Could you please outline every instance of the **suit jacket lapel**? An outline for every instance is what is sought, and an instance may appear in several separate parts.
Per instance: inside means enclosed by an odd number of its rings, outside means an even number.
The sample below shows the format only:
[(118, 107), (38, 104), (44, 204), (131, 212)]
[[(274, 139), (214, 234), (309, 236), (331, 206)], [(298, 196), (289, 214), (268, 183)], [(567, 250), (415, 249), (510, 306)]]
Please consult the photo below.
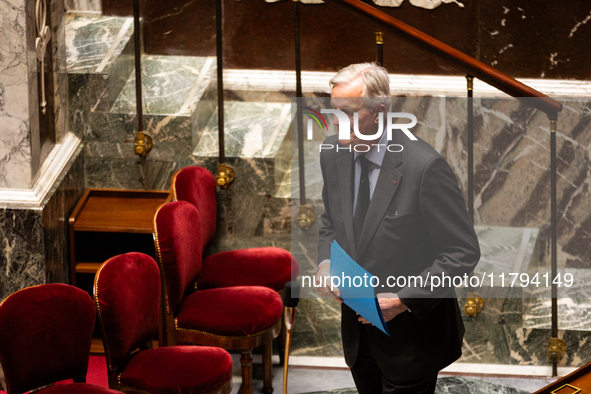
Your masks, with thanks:
[[(354, 168), (353, 153), (347, 152), (337, 159), (337, 165), (340, 191), (342, 198), (342, 213), (344, 220), (346, 235), (350, 254), (354, 257), (356, 253), (355, 241), (353, 229), (353, 182)], [(345, 244), (340, 246), (345, 248)]]
[(359, 244), (359, 249), (357, 252), (357, 259), (361, 256), (370, 243), (391, 201), (399, 187), (402, 179), (402, 175), (396, 168), (403, 162), (403, 153), (386, 152), (382, 164), (380, 172), (368, 210), (363, 227)]

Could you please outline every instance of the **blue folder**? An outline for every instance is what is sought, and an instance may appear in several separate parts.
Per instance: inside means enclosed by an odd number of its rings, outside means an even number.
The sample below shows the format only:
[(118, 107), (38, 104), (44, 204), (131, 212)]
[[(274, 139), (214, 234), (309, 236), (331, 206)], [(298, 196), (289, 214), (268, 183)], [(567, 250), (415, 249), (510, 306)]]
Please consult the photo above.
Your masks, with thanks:
[(340, 246), (336, 241), (332, 241), (331, 249), (330, 275), (338, 277), (342, 280), (338, 288), (344, 303), (387, 335), (391, 336), (386, 325), (375, 293), (375, 289), (370, 284), (370, 279), (372, 275), (353, 260)]

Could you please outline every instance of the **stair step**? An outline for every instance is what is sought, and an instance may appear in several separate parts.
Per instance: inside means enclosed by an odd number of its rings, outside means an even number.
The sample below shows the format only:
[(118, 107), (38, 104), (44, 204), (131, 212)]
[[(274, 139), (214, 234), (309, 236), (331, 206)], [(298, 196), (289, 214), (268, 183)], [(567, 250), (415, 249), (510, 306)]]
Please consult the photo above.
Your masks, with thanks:
[[(144, 55), (141, 60), (142, 64), (142, 92), (143, 110), (145, 114), (162, 115), (191, 116), (197, 105), (207, 88), (216, 69), (214, 57), (159, 56)], [(135, 72), (131, 74), (110, 112), (125, 114), (136, 114)]]
[(68, 75), (68, 88), (70, 116), (70, 128), (75, 132), (82, 133), (86, 132), (89, 126), (89, 117), (92, 112), (108, 112), (113, 105), (134, 69), (133, 56), (134, 51), (132, 18), (110, 17), (84, 18), (86, 17), (66, 15), (65, 21), (66, 29), (66, 47), (67, 55), (66, 68)]
[[(291, 107), (289, 103), (262, 103), (233, 101), (225, 103), (224, 111), (225, 153), (227, 157), (274, 158), (279, 151), (283, 142), (290, 142), (290, 135)], [(214, 113), (200, 137), (193, 154), (201, 157), (218, 156), (218, 115)]]
[[(319, 141), (304, 141), (305, 163), (305, 173), (306, 199), (318, 201), (322, 200), (322, 192), (323, 182), (320, 168), (319, 153)], [(290, 161), (290, 167), (286, 169), (285, 174), (282, 178), (277, 180), (278, 184), (278, 190), (276, 194), (276, 198), (294, 198), (299, 199), (300, 188), (299, 185), (299, 166), (297, 153), (297, 149)]]
[[(246, 190), (253, 190), (257, 194), (263, 194), (275, 195), (277, 187), (276, 179), (282, 178), (289, 165), (291, 144), (291, 105), (286, 103), (226, 101), (224, 114), (225, 154), (229, 160), (229, 164), (235, 166), (234, 170), (240, 175), (239, 182), (246, 181), (252, 183)], [(198, 141), (192, 154), (197, 158), (218, 157), (218, 115), (215, 111), (206, 126), (201, 130), (197, 130), (193, 137), (193, 142)]]
[(66, 33), (67, 72), (71, 74), (107, 74), (114, 65), (133, 35), (133, 19), (122, 17), (105, 17), (91, 18), (66, 15), (65, 19)]

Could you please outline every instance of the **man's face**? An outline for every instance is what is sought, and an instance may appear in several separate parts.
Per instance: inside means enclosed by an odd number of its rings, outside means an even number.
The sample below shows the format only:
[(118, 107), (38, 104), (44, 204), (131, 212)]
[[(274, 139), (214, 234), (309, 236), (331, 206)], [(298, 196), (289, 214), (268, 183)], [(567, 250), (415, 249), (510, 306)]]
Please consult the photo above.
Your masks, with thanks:
[[(351, 131), (349, 140), (339, 140), (339, 143), (346, 146), (352, 146), (353, 148), (359, 144), (370, 145), (378, 142), (379, 138), (372, 141), (365, 141), (358, 138), (354, 132), (354, 113), (358, 112), (358, 126), (360, 134), (369, 135), (374, 135), (377, 131), (379, 125), (378, 110), (371, 112), (366, 108), (362, 98), (363, 95), (364, 85), (362, 78), (357, 78), (349, 83), (334, 86), (331, 93), (331, 103), (333, 108), (341, 111), (349, 116), (350, 128)], [(335, 115), (333, 118), (333, 124), (338, 127), (339, 121)]]

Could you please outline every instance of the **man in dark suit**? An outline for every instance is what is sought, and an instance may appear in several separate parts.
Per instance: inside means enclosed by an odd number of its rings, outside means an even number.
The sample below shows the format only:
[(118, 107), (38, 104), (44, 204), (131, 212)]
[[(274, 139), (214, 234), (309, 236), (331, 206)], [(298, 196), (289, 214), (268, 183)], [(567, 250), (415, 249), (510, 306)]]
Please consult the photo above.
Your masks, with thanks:
[[(454, 173), (446, 161), (427, 143), (419, 139), (412, 141), (400, 130), (392, 132), (392, 140), (388, 141), (386, 131), (379, 135), (380, 113), (388, 112), (390, 105), (389, 79), (386, 70), (374, 64), (349, 65), (331, 80), (331, 102), (333, 107), (350, 117), (350, 130), (354, 130), (354, 112), (358, 114), (358, 131), (366, 137), (362, 140), (352, 132), (349, 140), (338, 140), (338, 134), (326, 139), (324, 147), (332, 146), (336, 149), (322, 149), (320, 158), (323, 180), (323, 199), (325, 211), (321, 216), (317, 281), (330, 275), (330, 244), (335, 239), (350, 256), (373, 275), (379, 277), (378, 301), (391, 336), (387, 336), (342, 303), (342, 338), (346, 362), (350, 368), (359, 393), (434, 393), (438, 371), (460, 358), (464, 327), (454, 288), (450, 286), (431, 289), (429, 279), (435, 276), (463, 277), (474, 269), (480, 257), (478, 242)], [(315, 287), (320, 294), (340, 300), (337, 288), (332, 292), (329, 285)], [(415, 277), (415, 285), (388, 282), (388, 277)], [(425, 286), (416, 285), (418, 276), (425, 280)], [(336, 125), (345, 118), (334, 117)]]

